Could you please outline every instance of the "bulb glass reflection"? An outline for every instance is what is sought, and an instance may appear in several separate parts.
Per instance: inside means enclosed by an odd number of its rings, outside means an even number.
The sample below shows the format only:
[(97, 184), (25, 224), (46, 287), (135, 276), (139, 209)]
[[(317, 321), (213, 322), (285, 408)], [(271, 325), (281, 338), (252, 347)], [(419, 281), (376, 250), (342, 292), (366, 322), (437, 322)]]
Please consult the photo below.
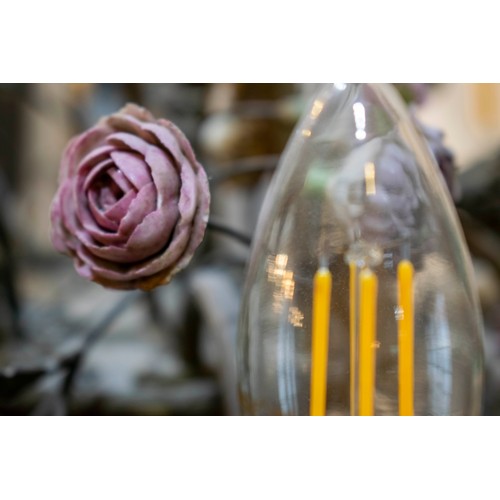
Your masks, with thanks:
[(329, 84), (322, 87), (290, 139), (263, 206), (255, 236), (245, 285), (239, 329), (239, 385), (243, 412), (258, 415), (474, 415), (480, 412), (483, 364), (481, 324), (476, 293), (471, 281), (471, 263), (449, 194), (425, 142), (414, 127), (395, 89), (385, 84)]

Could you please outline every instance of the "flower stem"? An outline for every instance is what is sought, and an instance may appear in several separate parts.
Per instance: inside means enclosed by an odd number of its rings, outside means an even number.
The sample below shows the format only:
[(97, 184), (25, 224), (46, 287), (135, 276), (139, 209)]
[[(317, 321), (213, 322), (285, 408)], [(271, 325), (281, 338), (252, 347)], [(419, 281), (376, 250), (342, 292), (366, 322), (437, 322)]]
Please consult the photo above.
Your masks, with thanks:
[(71, 394), (75, 379), (85, 357), (94, 344), (103, 336), (111, 325), (120, 314), (129, 307), (130, 304), (143, 295), (143, 291), (134, 291), (115, 303), (111, 309), (103, 317), (85, 336), (82, 347), (74, 357), (69, 361), (67, 374), (63, 389), (63, 394), (67, 403)]
[(207, 229), (211, 229), (213, 231), (218, 232), (225, 235), (233, 238), (245, 245), (250, 246), (252, 241), (251, 237), (236, 230), (226, 226), (224, 224), (210, 220), (207, 224)]
[[(18, 292), (15, 281), (15, 262), (6, 224), (0, 212), (0, 287), (4, 288), (0, 292), (0, 301), (3, 294), (4, 296), (8, 312), (6, 337), (18, 339), (23, 338), (23, 334), (20, 321), (20, 317), (21, 307)], [(0, 328), (0, 337), (2, 336), (1, 326)]]

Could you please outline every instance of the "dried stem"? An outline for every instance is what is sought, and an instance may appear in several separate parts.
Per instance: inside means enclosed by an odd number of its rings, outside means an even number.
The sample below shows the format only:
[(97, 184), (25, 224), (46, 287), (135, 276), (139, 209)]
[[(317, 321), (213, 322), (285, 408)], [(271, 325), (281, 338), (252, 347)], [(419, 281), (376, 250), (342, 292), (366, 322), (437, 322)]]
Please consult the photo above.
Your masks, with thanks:
[(248, 235), (242, 233), (237, 230), (228, 227), (221, 223), (211, 220), (207, 223), (207, 229), (211, 229), (213, 231), (218, 232), (227, 236), (231, 237), (236, 240), (245, 245), (250, 246), (253, 239)]
[(67, 402), (70, 397), (76, 376), (81, 365), (92, 346), (103, 336), (111, 325), (124, 310), (129, 307), (132, 302), (142, 296), (142, 291), (137, 291), (129, 293), (115, 304), (93, 328), (86, 334), (82, 347), (74, 357), (69, 361), (69, 367), (63, 389), (63, 394)]

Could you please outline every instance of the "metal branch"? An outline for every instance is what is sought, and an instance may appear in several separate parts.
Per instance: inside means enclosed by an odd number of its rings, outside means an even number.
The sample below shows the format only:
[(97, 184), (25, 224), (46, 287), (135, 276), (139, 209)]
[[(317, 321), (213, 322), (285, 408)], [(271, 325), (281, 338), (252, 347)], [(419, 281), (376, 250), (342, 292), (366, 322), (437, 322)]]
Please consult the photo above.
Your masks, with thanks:
[(252, 240), (251, 236), (247, 235), (236, 230), (228, 227), (221, 223), (212, 220), (208, 220), (207, 229), (211, 229), (213, 231), (218, 232), (227, 236), (235, 239), (241, 243), (250, 247)]
[[(16, 286), (15, 277), (16, 263), (14, 259), (6, 223), (3, 218), (2, 210), (0, 210), (0, 286), (4, 288), (5, 297), (10, 313), (10, 324), (11, 332), (6, 333), (12, 333), (14, 338), (23, 338), (23, 333), (20, 321), (20, 314), (21, 308), (18, 291)], [(1, 188), (0, 193), (3, 194)]]
[(67, 402), (69, 400), (77, 373), (90, 349), (106, 332), (111, 325), (123, 311), (129, 307), (132, 302), (142, 296), (142, 291), (136, 291), (129, 294), (117, 302), (91, 330), (86, 335), (82, 346), (78, 353), (68, 363), (69, 367), (63, 389), (63, 395)]

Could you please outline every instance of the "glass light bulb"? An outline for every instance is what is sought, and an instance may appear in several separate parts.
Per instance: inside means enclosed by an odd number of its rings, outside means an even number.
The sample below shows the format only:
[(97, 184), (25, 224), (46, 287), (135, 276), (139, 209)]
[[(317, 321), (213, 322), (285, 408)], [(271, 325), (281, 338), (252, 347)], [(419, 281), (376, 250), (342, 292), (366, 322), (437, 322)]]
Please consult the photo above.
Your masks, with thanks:
[(387, 84), (329, 84), (322, 87), (290, 139), (265, 200), (257, 226), (244, 291), (239, 329), (239, 386), (243, 413), (261, 415), (474, 415), (480, 413), (483, 369), (482, 328), (470, 259), (451, 199), (428, 147), (414, 127), (396, 91)]

